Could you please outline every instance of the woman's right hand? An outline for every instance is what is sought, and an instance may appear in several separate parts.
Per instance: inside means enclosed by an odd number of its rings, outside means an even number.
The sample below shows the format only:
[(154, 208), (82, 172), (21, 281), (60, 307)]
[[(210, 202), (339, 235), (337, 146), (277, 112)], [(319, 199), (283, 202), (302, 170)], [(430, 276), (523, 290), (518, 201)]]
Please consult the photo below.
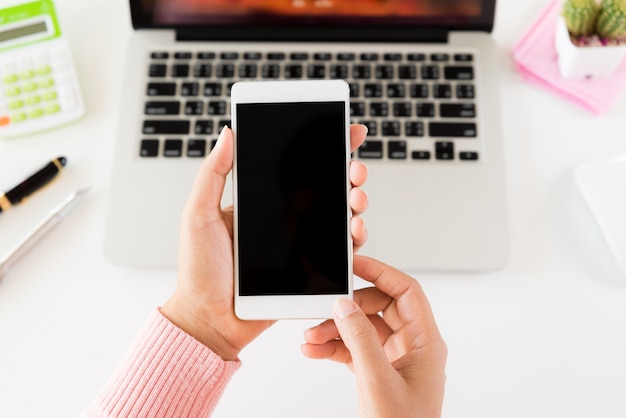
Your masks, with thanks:
[(445, 367), (447, 356), (447, 348), (438, 330), (428, 301), (417, 281), (411, 277), (377, 260), (361, 256), (354, 256), (354, 274), (375, 285), (354, 292), (354, 301), (339, 298), (335, 306), (334, 318), (306, 331), (302, 351), (308, 358), (327, 359), (347, 364), (355, 373), (359, 400), (360, 416), (364, 418), (441, 417), (445, 383)]

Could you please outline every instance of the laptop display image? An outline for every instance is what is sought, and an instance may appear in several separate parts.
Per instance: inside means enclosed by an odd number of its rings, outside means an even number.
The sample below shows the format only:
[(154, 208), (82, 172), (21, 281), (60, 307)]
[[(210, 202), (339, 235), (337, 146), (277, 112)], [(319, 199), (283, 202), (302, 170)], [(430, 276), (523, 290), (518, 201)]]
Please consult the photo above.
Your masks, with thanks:
[[(350, 84), (352, 122), (368, 125), (368, 140), (352, 155), (369, 167), (369, 179), (364, 188), (371, 203), (364, 217), (370, 238), (361, 251), (407, 271), (477, 271), (504, 267), (508, 256), (508, 232), (503, 143), (500, 121), (495, 44), (491, 38), (496, 0), (361, 0), (357, 1), (307, 0), (153, 0), (130, 0), (133, 32), (124, 64), (124, 87), (120, 107), (104, 245), (107, 256), (113, 263), (129, 266), (176, 266), (180, 217), (199, 164), (210, 151), (223, 125), (230, 125), (230, 88), (238, 80), (342, 79)], [(306, 150), (319, 156), (320, 171), (324, 166), (325, 150), (311, 142)], [(226, 186), (223, 205), (233, 202), (230, 180)]]

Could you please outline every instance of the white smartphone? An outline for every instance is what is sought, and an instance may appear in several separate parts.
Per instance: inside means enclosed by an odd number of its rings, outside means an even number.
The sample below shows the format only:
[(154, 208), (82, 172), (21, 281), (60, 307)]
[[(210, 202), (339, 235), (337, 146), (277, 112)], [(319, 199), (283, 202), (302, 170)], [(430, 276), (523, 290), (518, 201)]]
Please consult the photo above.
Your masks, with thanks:
[(334, 300), (340, 297), (352, 297), (352, 241), (350, 228), (349, 181), (350, 143), (349, 130), (349, 87), (343, 80), (308, 80), (304, 81), (250, 81), (234, 83), (231, 92), (231, 120), (234, 137), (233, 193), (234, 225), (235, 314), (242, 319), (278, 319), (331, 318)]

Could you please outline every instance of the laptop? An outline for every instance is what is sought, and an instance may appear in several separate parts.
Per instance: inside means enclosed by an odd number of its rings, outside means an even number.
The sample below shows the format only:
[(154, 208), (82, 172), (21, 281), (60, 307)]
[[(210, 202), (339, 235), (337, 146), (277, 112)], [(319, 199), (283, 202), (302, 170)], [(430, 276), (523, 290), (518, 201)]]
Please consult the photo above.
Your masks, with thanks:
[[(238, 80), (265, 80), (339, 78), (348, 81), (351, 91), (351, 121), (369, 126), (367, 141), (352, 155), (369, 166), (369, 179), (364, 188), (371, 204), (364, 217), (370, 238), (360, 253), (375, 257), (405, 271), (481, 271), (505, 267), (508, 255), (508, 229), (503, 144), (500, 122), (497, 57), (491, 33), (495, 12), (495, 0), (159, 0), (155, 1), (129, 0), (134, 30), (125, 61), (123, 96), (120, 107), (104, 245), (106, 256), (115, 264), (127, 266), (177, 266), (180, 217), (200, 163), (210, 151), (222, 126), (230, 124), (230, 87)], [(229, 178), (222, 204), (232, 203), (232, 185)], [(308, 152), (318, 153), (323, 171), (324, 150), (311, 143)]]

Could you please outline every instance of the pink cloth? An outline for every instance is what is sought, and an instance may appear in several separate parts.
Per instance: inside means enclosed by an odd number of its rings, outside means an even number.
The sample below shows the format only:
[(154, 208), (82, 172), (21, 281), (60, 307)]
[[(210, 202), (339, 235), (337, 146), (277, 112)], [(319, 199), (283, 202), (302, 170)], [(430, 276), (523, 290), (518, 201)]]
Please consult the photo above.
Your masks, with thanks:
[(137, 339), (111, 379), (94, 401), (80, 416), (87, 418), (108, 417), (207, 417), (214, 409), (227, 383), (240, 365), (240, 361), (225, 361), (205, 346), (194, 339), (162, 316), (159, 310), (155, 310), (149, 317)]
[(560, 76), (558, 68), (554, 40), (556, 22), (562, 8), (562, 0), (552, 0), (535, 21), (527, 30), (513, 49), (513, 57), (518, 68), (525, 80), (547, 89), (587, 109), (595, 114), (602, 114), (612, 107), (618, 100), (626, 87), (626, 59), (621, 63), (615, 74), (610, 77), (578, 80), (565, 79)]

